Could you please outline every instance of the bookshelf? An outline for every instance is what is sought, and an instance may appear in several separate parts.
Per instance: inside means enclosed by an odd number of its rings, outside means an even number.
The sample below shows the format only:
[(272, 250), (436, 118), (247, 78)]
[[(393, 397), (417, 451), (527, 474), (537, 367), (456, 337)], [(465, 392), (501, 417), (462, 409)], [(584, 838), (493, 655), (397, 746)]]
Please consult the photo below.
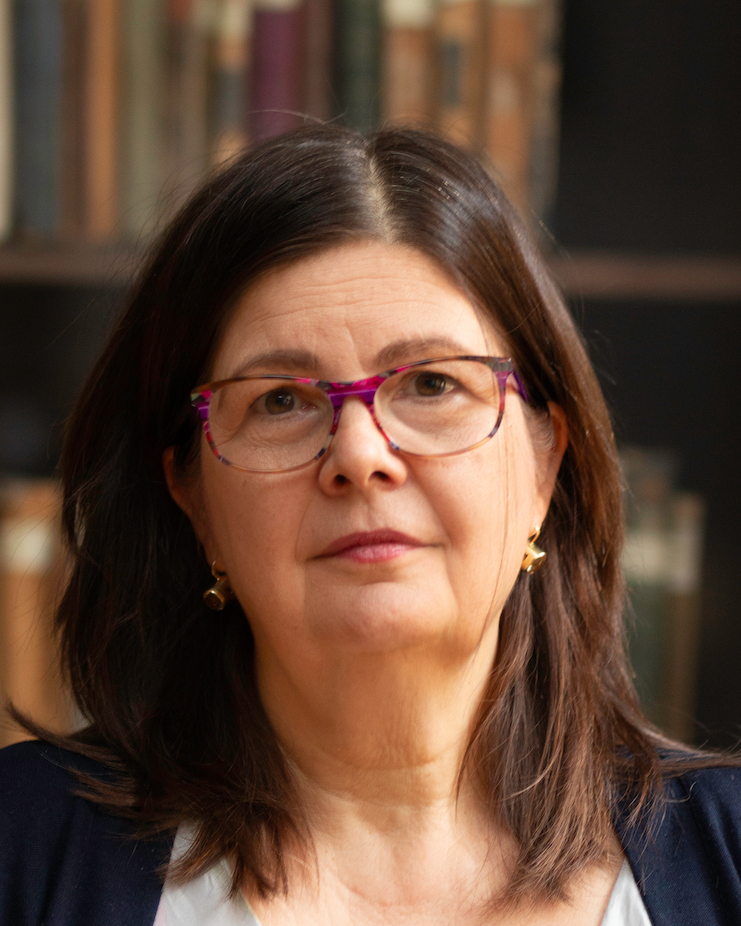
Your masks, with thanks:
[(567, 296), (572, 299), (667, 301), (693, 302), (698, 304), (721, 301), (741, 301), (741, 254), (737, 257), (723, 257), (687, 255), (653, 256), (642, 254), (627, 254), (604, 251), (574, 250), (562, 256), (554, 257), (549, 261), (552, 272)]
[(141, 254), (132, 248), (61, 245), (56, 247), (26, 246), (10, 246), (0, 247), (0, 286), (14, 284), (57, 286), (124, 286), (129, 283), (138, 265)]

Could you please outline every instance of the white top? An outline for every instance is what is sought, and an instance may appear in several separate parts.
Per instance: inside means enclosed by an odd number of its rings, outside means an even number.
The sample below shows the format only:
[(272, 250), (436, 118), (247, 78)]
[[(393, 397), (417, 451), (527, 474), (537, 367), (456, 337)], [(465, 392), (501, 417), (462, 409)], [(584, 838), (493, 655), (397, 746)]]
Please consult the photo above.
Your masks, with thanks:
[(601, 926), (652, 926), (636, 882), (627, 860), (624, 860), (617, 879), (610, 896)]
[(223, 861), (195, 879), (182, 886), (173, 886), (166, 883), (161, 898), (153, 926), (260, 926), (259, 921), (241, 894), (232, 900), (228, 899), (231, 876), (228, 864)]
[[(153, 926), (260, 926), (259, 921), (242, 895), (233, 900), (228, 899), (231, 877), (229, 865), (224, 861), (183, 886), (165, 885)], [(624, 861), (613, 889), (602, 921), (601, 926), (652, 926), (628, 862)], [(173, 848), (173, 857), (179, 857), (183, 852), (189, 838), (187, 834), (179, 832)]]

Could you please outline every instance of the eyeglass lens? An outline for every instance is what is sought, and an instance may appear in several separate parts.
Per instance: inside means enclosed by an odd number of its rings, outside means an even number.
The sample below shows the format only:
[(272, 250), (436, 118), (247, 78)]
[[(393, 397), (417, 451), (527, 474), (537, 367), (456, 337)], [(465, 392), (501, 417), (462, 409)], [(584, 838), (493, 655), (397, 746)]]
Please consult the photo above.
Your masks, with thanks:
[[(413, 454), (433, 456), (461, 452), (486, 439), (496, 429), (500, 416), (500, 389), (497, 375), (482, 362), (469, 360), (445, 360), (412, 367), (394, 374), (380, 384), (374, 400), (374, 410), (377, 423), (383, 432), (400, 450)], [(334, 412), (331, 400), (321, 388), (289, 379), (251, 378), (226, 384), (213, 393), (209, 410), (209, 426), (213, 443), (221, 456), (236, 466), (253, 471), (274, 472), (298, 467), (313, 460), (327, 444), (333, 426)]]

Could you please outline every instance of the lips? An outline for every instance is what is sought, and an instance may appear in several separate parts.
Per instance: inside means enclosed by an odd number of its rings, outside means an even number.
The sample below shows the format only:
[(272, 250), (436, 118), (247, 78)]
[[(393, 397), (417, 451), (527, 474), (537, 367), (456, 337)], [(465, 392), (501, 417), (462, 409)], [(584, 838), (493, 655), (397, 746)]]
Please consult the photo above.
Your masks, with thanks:
[(321, 553), (319, 557), (345, 556), (368, 561), (391, 558), (413, 548), (424, 546), (424, 544), (415, 538), (401, 532), (385, 529), (373, 531), (352, 533), (339, 538), (331, 542)]

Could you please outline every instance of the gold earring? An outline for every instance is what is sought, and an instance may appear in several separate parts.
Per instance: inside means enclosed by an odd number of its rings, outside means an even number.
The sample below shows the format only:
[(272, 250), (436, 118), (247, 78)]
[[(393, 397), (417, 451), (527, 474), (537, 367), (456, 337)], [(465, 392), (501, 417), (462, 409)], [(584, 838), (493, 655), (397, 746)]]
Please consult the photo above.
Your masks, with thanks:
[(529, 574), (536, 572), (544, 563), (548, 554), (534, 543), (540, 535), (540, 526), (538, 526), (528, 538), (528, 542), (521, 566), (522, 570)]
[(227, 574), (216, 569), (216, 560), (211, 565), (211, 571), (216, 581), (203, 595), (204, 602), (209, 609), (216, 611), (222, 610), (229, 601), (234, 598), (234, 593), (229, 584)]

